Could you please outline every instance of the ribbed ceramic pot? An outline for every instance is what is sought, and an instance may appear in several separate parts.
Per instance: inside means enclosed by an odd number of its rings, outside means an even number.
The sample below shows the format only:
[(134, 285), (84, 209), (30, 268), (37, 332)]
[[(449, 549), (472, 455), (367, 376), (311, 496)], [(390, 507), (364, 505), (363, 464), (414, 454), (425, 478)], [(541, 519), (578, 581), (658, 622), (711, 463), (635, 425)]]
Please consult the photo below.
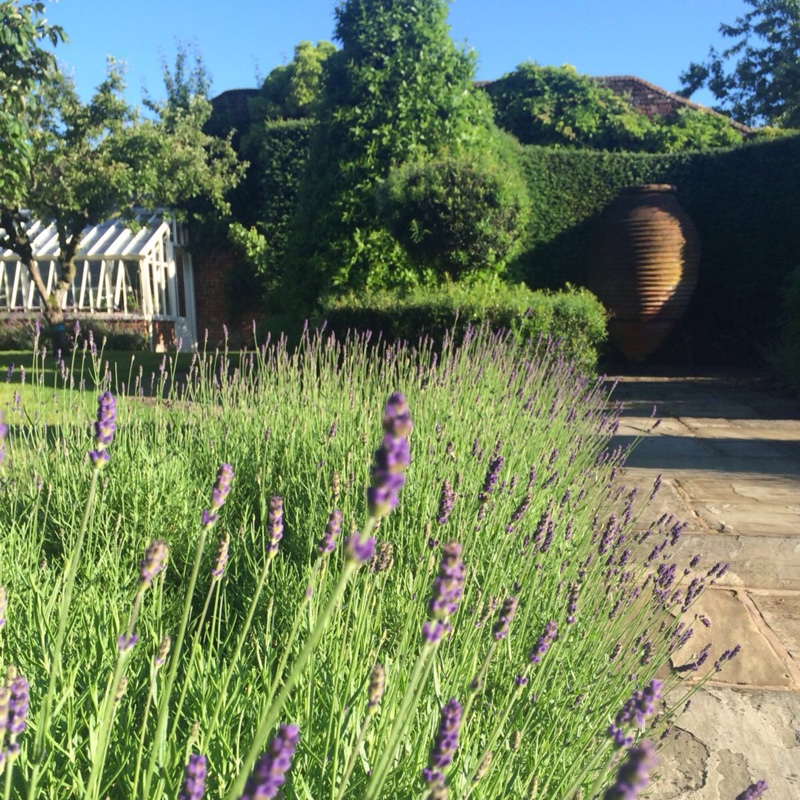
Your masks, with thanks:
[(641, 361), (655, 351), (685, 312), (696, 284), (700, 250), (699, 236), (690, 218), (678, 202), (675, 187), (667, 184), (648, 184), (625, 188), (607, 211), (591, 251), (587, 284), (611, 314), (609, 322), (609, 337), (618, 350), (630, 361)]

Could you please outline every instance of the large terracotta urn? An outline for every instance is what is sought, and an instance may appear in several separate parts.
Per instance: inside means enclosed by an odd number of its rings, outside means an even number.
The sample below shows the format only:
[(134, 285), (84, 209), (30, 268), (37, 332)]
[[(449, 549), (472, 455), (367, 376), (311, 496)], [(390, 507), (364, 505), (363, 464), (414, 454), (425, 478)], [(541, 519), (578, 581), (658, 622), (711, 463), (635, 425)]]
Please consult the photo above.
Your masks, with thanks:
[(684, 314), (696, 284), (700, 251), (699, 236), (690, 218), (678, 202), (675, 187), (667, 184), (648, 184), (626, 188), (606, 212), (591, 250), (587, 284), (610, 312), (609, 337), (618, 350), (630, 361), (642, 361), (657, 349)]

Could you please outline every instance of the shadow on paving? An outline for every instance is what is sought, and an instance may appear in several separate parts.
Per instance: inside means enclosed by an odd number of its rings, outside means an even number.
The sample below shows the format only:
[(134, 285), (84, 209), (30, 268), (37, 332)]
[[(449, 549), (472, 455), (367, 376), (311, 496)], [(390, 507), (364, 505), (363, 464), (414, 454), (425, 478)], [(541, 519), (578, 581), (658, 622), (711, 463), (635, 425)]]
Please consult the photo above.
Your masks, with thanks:
[[(648, 376), (636, 377), (622, 376), (612, 396), (612, 400), (624, 403), (623, 416), (650, 416), (655, 405), (657, 417), (690, 417), (725, 418), (731, 420), (757, 419), (766, 421), (783, 420), (800, 420), (800, 400), (777, 390), (769, 380), (758, 376), (728, 373), (706, 377), (690, 376), (662, 377)], [(609, 389), (614, 381), (609, 381)]]
[[(642, 438), (626, 461), (626, 467), (657, 469), (666, 471), (685, 470), (704, 470), (737, 473), (760, 473), (770, 475), (787, 475), (800, 478), (800, 441), (793, 441), (766, 439), (709, 438), (703, 437), (661, 435)], [(619, 435), (612, 438), (611, 449), (620, 446), (625, 450), (635, 441), (633, 435)]]

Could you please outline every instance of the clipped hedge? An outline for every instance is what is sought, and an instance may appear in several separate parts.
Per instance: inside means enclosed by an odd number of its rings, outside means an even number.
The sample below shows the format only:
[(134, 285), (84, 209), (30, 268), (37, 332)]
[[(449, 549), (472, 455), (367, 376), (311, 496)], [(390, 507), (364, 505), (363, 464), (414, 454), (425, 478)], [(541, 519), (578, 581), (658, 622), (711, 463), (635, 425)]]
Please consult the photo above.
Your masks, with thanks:
[[(678, 198), (698, 227), (702, 245), (699, 283), (683, 324), (694, 360), (709, 362), (730, 361), (746, 363), (777, 338), (781, 307), (780, 294), (785, 278), (796, 264), (800, 241), (797, 211), (800, 207), (800, 135), (763, 140), (734, 149), (658, 155), (544, 148), (537, 146), (508, 146), (508, 154), (519, 161), (530, 195), (530, 219), (524, 248), (511, 267), (512, 277), (534, 289), (552, 289), (583, 282), (591, 250), (591, 239), (604, 211), (623, 187), (644, 183), (672, 183), (678, 187)], [(270, 122), (252, 140), (247, 156), (253, 162), (251, 173), (258, 176), (259, 189), (234, 206), (235, 217), (242, 220), (246, 209), (263, 221), (258, 224), (269, 243), (269, 270), (281, 271), (287, 228), (296, 204), (296, 192), (307, 158), (312, 125), (310, 121)], [(672, 338), (673, 354), (685, 359), (683, 345)]]
[(783, 313), (781, 319), (781, 335), (776, 347), (768, 352), (768, 361), (783, 382), (796, 391), (800, 393), (800, 265), (788, 275), (782, 292), (783, 302)]
[(604, 211), (625, 186), (644, 183), (670, 183), (678, 186), (678, 198), (699, 229), (702, 251), (698, 284), (684, 323), (694, 358), (705, 361), (741, 361), (755, 357), (760, 345), (775, 339), (781, 304), (780, 294), (785, 278), (797, 262), (800, 245), (800, 225), (796, 219), (800, 203), (800, 170), (791, 166), (800, 164), (800, 135), (722, 151), (667, 155), (617, 154), (527, 147), (521, 160), (528, 181), (532, 207), (527, 249), (514, 265), (514, 275), (536, 289), (558, 287), (566, 281), (582, 283), (591, 253), (591, 242)]
[(383, 338), (392, 342), (400, 340), (415, 341), (422, 335), (430, 336), (438, 344), (451, 330), (460, 338), (469, 326), (487, 325), (495, 330), (510, 329), (518, 342), (529, 342), (548, 336), (561, 342), (565, 355), (587, 372), (595, 369), (599, 350), (606, 338), (605, 309), (590, 291), (569, 286), (563, 292), (533, 291), (524, 286), (494, 282), (490, 284), (444, 284), (437, 287), (423, 287), (404, 294), (386, 291), (354, 294), (329, 299), (324, 305), (323, 314), (330, 328), (341, 338), (350, 330), (381, 332)]
[(249, 160), (248, 179), (252, 181), (251, 190), (231, 205), (236, 220), (247, 220), (247, 224), (253, 224), (264, 237), (267, 243), (266, 261), (261, 268), (268, 278), (276, 279), (279, 275), (284, 256), (289, 225), (297, 208), (298, 190), (308, 157), (310, 140), (314, 123), (308, 119), (267, 121), (249, 132), (242, 144), (244, 155)]

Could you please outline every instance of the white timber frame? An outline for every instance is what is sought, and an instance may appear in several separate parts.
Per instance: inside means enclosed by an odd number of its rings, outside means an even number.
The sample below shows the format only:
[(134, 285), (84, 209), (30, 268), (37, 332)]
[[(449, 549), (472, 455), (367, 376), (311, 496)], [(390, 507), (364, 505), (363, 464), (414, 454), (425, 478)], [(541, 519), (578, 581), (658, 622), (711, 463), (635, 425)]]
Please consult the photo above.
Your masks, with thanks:
[[(174, 323), (176, 341), (184, 351), (197, 350), (197, 334), (193, 273), (185, 227), (156, 215), (140, 215), (133, 227), (117, 219), (85, 228), (76, 256), (76, 274), (63, 300), (62, 308), (78, 317), (89, 317), (101, 320), (145, 320), (153, 346), (154, 322)], [(41, 300), (26, 267), (14, 251), (0, 249), (0, 316), (7, 317), (20, 313), (41, 311)], [(55, 225), (32, 221), (25, 227), (47, 291), (51, 291), (57, 280), (59, 248)]]

